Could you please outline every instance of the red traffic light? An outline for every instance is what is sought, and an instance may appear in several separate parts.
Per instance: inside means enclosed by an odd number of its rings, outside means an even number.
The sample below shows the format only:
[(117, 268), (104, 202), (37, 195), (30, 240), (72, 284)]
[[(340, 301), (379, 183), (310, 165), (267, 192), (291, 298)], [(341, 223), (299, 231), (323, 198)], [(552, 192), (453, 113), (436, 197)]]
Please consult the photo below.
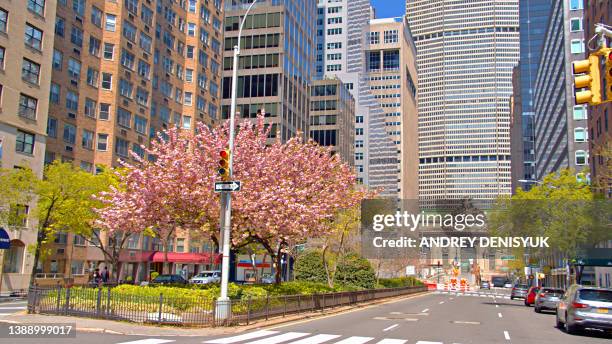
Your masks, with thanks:
[(219, 154), (222, 159), (229, 159), (229, 150), (221, 150)]

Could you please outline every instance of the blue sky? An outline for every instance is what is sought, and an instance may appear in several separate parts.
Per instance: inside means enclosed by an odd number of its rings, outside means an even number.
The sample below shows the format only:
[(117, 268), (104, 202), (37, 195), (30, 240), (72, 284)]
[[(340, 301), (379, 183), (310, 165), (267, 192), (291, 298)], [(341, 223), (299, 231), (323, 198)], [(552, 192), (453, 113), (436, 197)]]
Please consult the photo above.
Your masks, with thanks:
[(376, 10), (376, 14), (377, 18), (382, 18), (403, 16), (405, 12), (405, 0), (371, 0), (372, 4)]

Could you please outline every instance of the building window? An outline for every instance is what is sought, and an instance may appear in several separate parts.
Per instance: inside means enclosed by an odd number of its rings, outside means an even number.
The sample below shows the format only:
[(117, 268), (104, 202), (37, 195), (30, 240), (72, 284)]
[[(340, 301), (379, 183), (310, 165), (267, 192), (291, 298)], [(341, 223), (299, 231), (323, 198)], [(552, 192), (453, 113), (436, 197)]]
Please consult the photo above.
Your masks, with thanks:
[(116, 30), (116, 15), (107, 13), (106, 15), (105, 13), (105, 30), (113, 32)]
[(582, 31), (583, 30), (582, 25), (582, 19), (580, 18), (572, 18), (570, 21), (570, 28), (572, 32)]
[(356, 135), (363, 135), (364, 133), (364, 132), (363, 128), (356, 128)]
[(364, 119), (364, 117), (360, 115), (358, 116), (356, 116), (356, 123), (363, 123)]
[(79, 28), (73, 26), (71, 32), (71, 42), (77, 46), (80, 47), (82, 47), (83, 41), (83, 31)]
[(53, 54), (52, 63), (52, 67), (57, 70), (61, 70), (62, 69), (63, 59), (63, 54), (59, 51), (54, 49)]
[(357, 152), (356, 154), (355, 152), (355, 160), (363, 160), (364, 156), (365, 155), (361, 152)]
[(131, 113), (128, 111), (124, 109), (119, 107), (117, 111), (117, 124), (126, 128), (130, 128), (131, 126)]
[(5, 55), (5, 48), (0, 46), (0, 69), (4, 69)]
[(84, 129), (82, 131), (82, 147), (90, 150), (93, 149), (93, 139), (94, 133), (91, 131)]
[(587, 153), (583, 150), (577, 150), (575, 153), (575, 161), (576, 165), (584, 165), (587, 163), (588, 159)]
[(570, 4), (570, 10), (578, 10), (583, 9), (583, 0), (569, 0)]
[(37, 99), (29, 96), (22, 93), (20, 96), (19, 109), (18, 111), (19, 115), (33, 120), (36, 119), (37, 103)]
[(34, 145), (35, 139), (35, 135), (17, 129), (16, 144), (16, 151), (19, 152), (29, 154), (33, 154)]
[(112, 88), (112, 74), (110, 73), (102, 73), (102, 81), (101, 85), (102, 89), (109, 90), (113, 89)]
[(30, 60), (24, 58), (22, 64), (22, 80), (32, 84), (38, 84), (39, 82), (40, 69), (40, 65)]
[(133, 84), (128, 81), (124, 79), (120, 79), (119, 87), (120, 95), (131, 99), (132, 97), (133, 88)]
[(72, 7), (76, 14), (82, 17), (84, 16), (85, 6), (85, 1), (87, 0), (74, 0), (72, 1), (73, 5)]
[(327, 30), (327, 35), (337, 35), (342, 34), (342, 28), (331, 28)]
[(92, 68), (93, 67), (88, 67), (87, 72), (87, 84), (97, 89), (98, 85), (99, 71)]
[(8, 18), (8, 12), (5, 10), (0, 8), (0, 31), (6, 33), (8, 28), (7, 24)]
[(107, 149), (108, 138), (108, 134), (98, 133), (97, 138), (97, 150), (102, 151), (106, 151)]
[(98, 57), (99, 55), (101, 43), (101, 41), (93, 36), (90, 36), (89, 43), (89, 53), (90, 55)]
[[(128, 11), (136, 15), (137, 15), (138, 4), (138, 0), (125, 0), (125, 5)], [(184, 2), (185, 1), (181, 2), (184, 3)]]
[(137, 30), (135, 26), (124, 20), (123, 23), (122, 29), (122, 33), (124, 37), (132, 42), (136, 42), (136, 34)]
[(369, 37), (370, 44), (379, 44), (380, 42), (380, 33), (378, 32), (370, 32)]
[(368, 52), (366, 53), (368, 57), (367, 61), (368, 63), (368, 71), (376, 71), (380, 70), (380, 52), (378, 51), (374, 51), (372, 52)]
[(78, 109), (78, 94), (72, 91), (68, 90), (66, 96), (66, 107), (68, 110), (77, 111)]
[(104, 50), (103, 55), (104, 59), (108, 60), (112, 60), (114, 57), (114, 44), (108, 43), (104, 43)]
[(34, 49), (38, 50), (42, 50), (42, 40), (43, 32), (37, 28), (28, 23), (26, 23), (25, 34), (24, 40), (26, 45)]
[(74, 58), (69, 58), (68, 63), (68, 74), (70, 78), (74, 80), (78, 80), (80, 76), (81, 64), (79, 61), (72, 59)]
[(146, 134), (147, 126), (147, 119), (141, 116), (136, 115), (135, 118), (135, 124), (134, 122), (135, 127), (135, 131), (141, 134)]
[(183, 116), (182, 127), (184, 129), (190, 129), (191, 127), (191, 117), (189, 116)]
[(327, 65), (326, 67), (326, 71), (330, 72), (333, 71), (341, 71), (342, 67), (342, 65), (340, 64), (334, 64), (330, 65)]
[(571, 53), (576, 54), (580, 54), (584, 53), (584, 44), (583, 40), (575, 39), (576, 40), (571, 40)]
[(50, 90), (50, 101), (55, 104), (59, 104), (61, 95), (61, 91), (60, 85), (55, 83), (51, 83)]
[(4, 261), (2, 269), (3, 273), (22, 273), (23, 259), (25, 252), (25, 244), (19, 240), (10, 240), (10, 248), (6, 252), (4, 257)]
[(400, 59), (399, 50), (385, 50), (383, 53), (383, 69), (386, 71), (392, 71), (399, 70), (400, 64)]
[(96, 117), (95, 110), (96, 112), (97, 103), (93, 99), (87, 98), (85, 99), (84, 114), (89, 117), (94, 118)]
[(72, 260), (71, 263), (71, 274), (74, 275), (83, 275), (84, 273), (84, 266), (83, 261)]
[(98, 27), (101, 27), (102, 25), (102, 10), (101, 10), (95, 6), (92, 6), (91, 10), (91, 14), (90, 19), (93, 24)]
[(384, 42), (385, 44), (392, 43), (397, 43), (398, 41), (398, 30), (385, 30), (384, 33)]
[(575, 142), (586, 142), (587, 138), (587, 130), (584, 128), (578, 127), (574, 129), (574, 138)]
[(106, 103), (100, 103), (99, 112), (99, 116), (97, 117), (101, 120), (108, 120), (110, 115), (110, 104)]
[(45, 0), (28, 0), (27, 8), (31, 11), (41, 16), (43, 16), (45, 3)]
[(363, 148), (364, 144), (364, 141), (362, 140), (356, 140), (355, 143), (355, 148)]
[(63, 136), (63, 140), (67, 143), (71, 144), (75, 144), (76, 140), (76, 128), (74, 125), (70, 124), (64, 124)]
[(56, 18), (55, 27), (55, 33), (57, 36), (64, 37), (65, 25), (65, 21), (63, 18), (59, 17)]
[(574, 120), (583, 120), (587, 118), (587, 110), (585, 106), (580, 106), (574, 106), (573, 111), (573, 116)]
[(51, 137), (56, 138), (57, 136), (57, 119), (56, 119), (52, 117), (48, 117), (47, 130), (46, 132), (49, 137)]
[(129, 145), (128, 141), (118, 138), (116, 138), (116, 140), (115, 153), (120, 156), (124, 157), (128, 157), (128, 149)]

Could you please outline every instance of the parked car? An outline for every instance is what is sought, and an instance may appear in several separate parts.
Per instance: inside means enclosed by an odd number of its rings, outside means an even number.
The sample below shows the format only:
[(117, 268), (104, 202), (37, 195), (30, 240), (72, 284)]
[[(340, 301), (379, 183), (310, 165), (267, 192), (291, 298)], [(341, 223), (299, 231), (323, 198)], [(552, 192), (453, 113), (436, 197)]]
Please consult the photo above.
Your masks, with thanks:
[(512, 301), (516, 298), (520, 298), (524, 299), (526, 298), (529, 287), (527, 284), (516, 284), (512, 289), (510, 297)]
[(187, 284), (188, 282), (181, 275), (175, 274), (161, 274), (163, 275), (159, 275), (149, 283), (154, 285), (157, 284), (165, 285), (163, 284)]
[(564, 292), (564, 289), (548, 288), (542, 288), (537, 294), (535, 298), (534, 305), (534, 312), (539, 313), (543, 310), (556, 310), (558, 303)]
[(574, 334), (585, 328), (592, 328), (604, 330), (612, 330), (612, 289), (591, 287), (579, 285), (571, 285), (558, 303), (556, 314), (556, 324), (558, 328), (564, 328), (568, 334)]
[(271, 274), (263, 274), (260, 281), (261, 281), (262, 284), (274, 284), (275, 282), (275, 276)]
[(506, 282), (506, 278), (501, 276), (494, 276), (496, 277), (492, 277), (492, 283), (493, 287), (504, 287), (504, 285)]
[(190, 283), (195, 284), (200, 284), (219, 283), (221, 280), (221, 271), (217, 270), (212, 270), (214, 271), (205, 271), (201, 272), (194, 276), (189, 280)]
[(525, 306), (530, 306), (534, 304), (535, 303), (535, 299), (537, 295), (540, 288), (541, 287), (537, 287), (533, 286), (528, 289), (526, 297), (524, 298), (524, 302)]
[(481, 285), (480, 289), (490, 289), (491, 287), (489, 282), (487, 281), (481, 281)]
[(513, 285), (512, 284), (509, 280), (506, 280), (503, 286), (505, 288), (512, 288)]

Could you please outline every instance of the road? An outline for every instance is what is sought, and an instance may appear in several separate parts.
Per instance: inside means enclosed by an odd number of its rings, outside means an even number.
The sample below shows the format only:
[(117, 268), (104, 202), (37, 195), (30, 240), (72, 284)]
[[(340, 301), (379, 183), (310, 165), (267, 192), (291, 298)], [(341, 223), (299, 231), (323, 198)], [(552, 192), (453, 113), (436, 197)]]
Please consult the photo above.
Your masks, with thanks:
[(27, 300), (8, 300), (0, 302), (0, 318), (9, 315), (26, 310), (27, 306)]
[[(465, 344), (474, 343), (483, 344), (498, 343), (509, 344), (513, 343), (538, 344), (581, 344), (610, 343), (611, 336), (593, 330), (578, 336), (569, 335), (555, 328), (554, 313), (536, 314), (531, 307), (525, 307), (522, 300), (510, 300), (506, 291), (495, 290), (465, 295), (450, 293), (434, 293), (350, 311), (345, 313), (290, 323), (279, 326), (220, 337), (146, 337), (88, 333), (78, 333), (76, 339), (45, 339), (45, 344), (85, 343), (90, 344), (162, 344), (166, 343), (207, 344), (408, 344)], [(40, 340), (20, 339), (10, 343), (40, 343)]]

